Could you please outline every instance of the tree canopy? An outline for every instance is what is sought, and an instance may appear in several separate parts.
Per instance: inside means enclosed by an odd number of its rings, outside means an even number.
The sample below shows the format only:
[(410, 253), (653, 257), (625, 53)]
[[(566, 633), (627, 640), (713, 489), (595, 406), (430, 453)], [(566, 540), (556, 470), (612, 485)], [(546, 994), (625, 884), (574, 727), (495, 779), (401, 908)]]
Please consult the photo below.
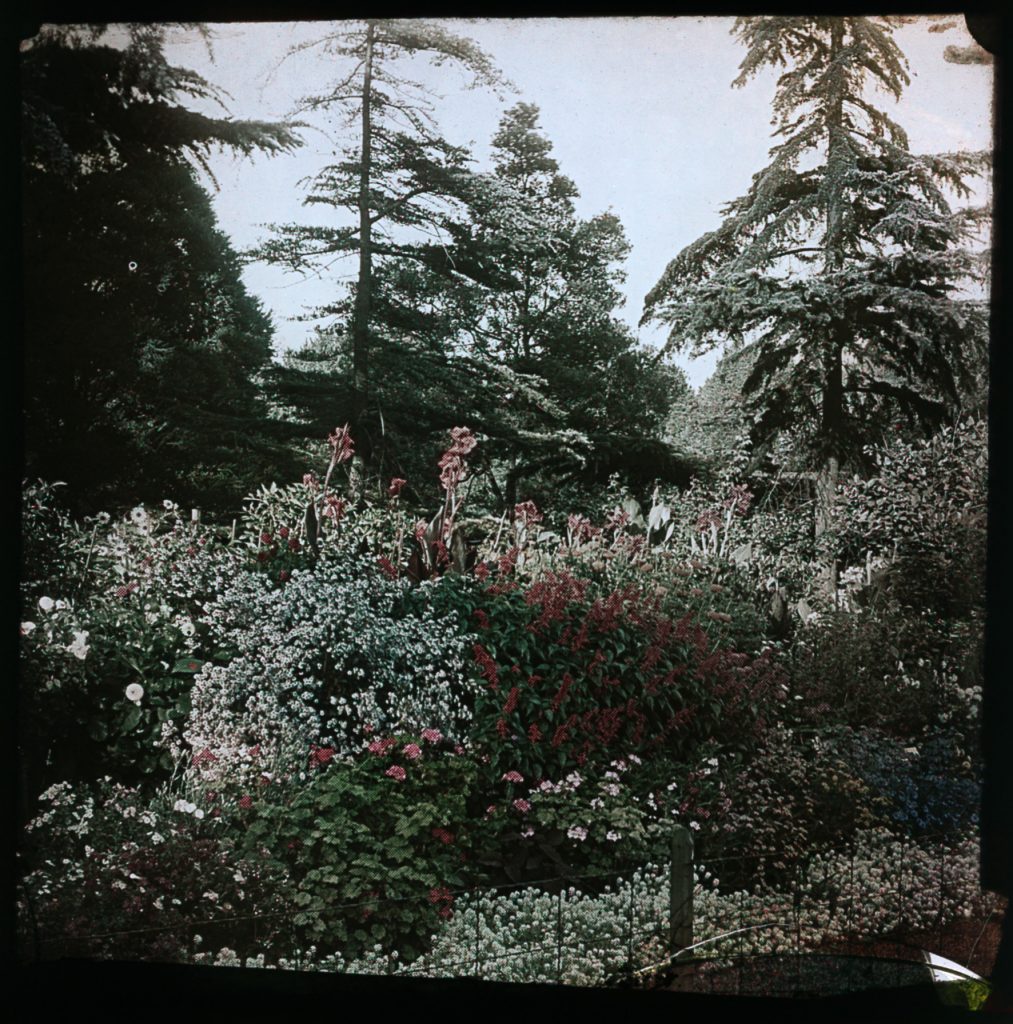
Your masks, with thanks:
[(217, 227), (208, 194), (198, 182), (192, 160), (201, 165), (213, 147), (272, 154), (294, 148), (299, 140), (288, 126), (210, 118), (187, 108), (186, 100), (216, 98), (216, 91), (204, 79), (165, 61), (163, 27), (131, 26), (119, 41), (100, 27), (45, 29), (25, 47), (22, 59), (24, 248), (26, 461), (29, 474), (73, 483), (72, 496), (79, 503), (162, 498), (170, 484), (177, 495), (207, 504), (239, 497), (245, 483), (265, 468), (256, 438), (264, 413), (252, 376), (270, 361), (272, 328), (267, 316), (242, 285), (237, 255)]
[(719, 346), (752, 346), (756, 356), (745, 388), (751, 395), (756, 435), (768, 437), (788, 428), (809, 442), (832, 476), (839, 461), (882, 426), (884, 416), (904, 415), (931, 428), (954, 414), (972, 382), (986, 336), (986, 307), (964, 290), (979, 266), (970, 245), (986, 211), (951, 206), (971, 195), (969, 180), (986, 170), (985, 154), (914, 155), (903, 128), (886, 113), (875, 93), (898, 99), (908, 81), (907, 62), (892, 38), (893, 24), (889, 18), (766, 17), (738, 19), (734, 31), (747, 48), (737, 86), (769, 66), (781, 70), (773, 102), (774, 137), (770, 165), (755, 174), (749, 192), (724, 206), (722, 224), (680, 252), (646, 298), (643, 320), (669, 324), (669, 346), (697, 353)]

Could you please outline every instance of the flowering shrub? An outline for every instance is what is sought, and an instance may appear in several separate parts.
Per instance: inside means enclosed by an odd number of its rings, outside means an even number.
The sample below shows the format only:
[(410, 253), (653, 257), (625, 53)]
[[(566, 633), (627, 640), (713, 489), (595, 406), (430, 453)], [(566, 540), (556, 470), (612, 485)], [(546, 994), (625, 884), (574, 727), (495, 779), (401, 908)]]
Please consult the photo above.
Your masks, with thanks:
[(885, 824), (911, 835), (967, 830), (977, 823), (977, 812), (981, 799), (981, 780), (975, 766), (953, 742), (952, 734), (942, 732), (925, 739), (915, 746), (881, 735), (870, 729), (843, 730), (830, 733), (825, 740), (877, 797)]
[(505, 558), (494, 581), (482, 587), (448, 580), (438, 598), (469, 612), (478, 634), (472, 649), (473, 670), (485, 682), (476, 701), (472, 737), (490, 755), (490, 771), (496, 775), (514, 767), (530, 776), (556, 778), (575, 767), (603, 763), (630, 752), (664, 751), (679, 757), (719, 728), (730, 744), (744, 742), (765, 727), (767, 704), (781, 690), (780, 674), (772, 658), (766, 654), (753, 659), (736, 651), (712, 649), (706, 632), (690, 613), (675, 621), (660, 611), (660, 599), (632, 585), (595, 596), (590, 580), (565, 572), (547, 573), (525, 587), (510, 579), (511, 561)]
[(558, 877), (569, 880), (590, 873), (610, 872), (624, 865), (636, 865), (646, 858), (651, 837), (651, 814), (640, 805), (623, 778), (630, 766), (626, 761), (616, 760), (598, 777), (574, 770), (555, 782), (548, 779), (527, 779), (516, 769), (503, 774), (498, 793), (471, 830), (478, 850), (476, 860), (490, 869), (489, 879), (494, 882)]
[(205, 765), (208, 776), (229, 771), (250, 747), (260, 746), (270, 758), (284, 752), (298, 758), (313, 742), (346, 753), (364, 748), (377, 733), (432, 727), (457, 740), (464, 739), (476, 688), (464, 670), (471, 639), (452, 612), (434, 613), (428, 586), (411, 593), (407, 581), (390, 579), (367, 557), (322, 559), (314, 571), (295, 571), (283, 586), (266, 576), (252, 573), (239, 578), (208, 606), (201, 620), (215, 644), (232, 653), (228, 665), (206, 665), (194, 680), (191, 714), (183, 734), (194, 756), (206, 749), (215, 760)]
[(284, 929), (290, 949), (311, 941), (324, 950), (353, 956), (377, 944), (408, 959), (419, 953), (437, 924), (455, 913), (453, 890), (460, 886), (464, 855), (458, 834), (468, 825), (466, 802), (474, 781), (474, 765), (444, 740), (404, 734), (375, 740), (364, 754), (342, 760), (319, 748), (309, 759), (307, 770), (299, 775), (271, 777), (243, 799), (242, 788), (228, 783), (217, 794), (247, 856), (284, 881), (278, 890), (290, 912), (277, 926)]
[[(93, 778), (101, 771), (114, 771), (123, 781), (137, 781), (141, 774), (168, 771), (173, 762), (161, 742), (189, 712), (189, 678), (211, 652), (202, 650), (203, 634), (198, 617), (202, 603), (240, 571), (240, 563), (214, 533), (183, 517), (178, 508), (168, 501), (156, 512), (139, 506), (118, 521), (103, 514), (68, 529), (62, 541), (64, 569), (73, 565), (73, 572), (55, 573), (56, 583), (46, 586), (26, 570), (21, 630), (24, 770), (36, 792), (55, 779)], [(38, 527), (39, 508), (26, 518), (26, 528)], [(40, 504), (37, 493), (29, 491), (29, 505)]]
[[(209, 802), (193, 803), (164, 794), (153, 801), (108, 779), (89, 787), (57, 783), (40, 796), (41, 813), (28, 824), (21, 857), (25, 871), (18, 892), (19, 921), (24, 951), (46, 959), (71, 956), (166, 960), (183, 957), (196, 927), (212, 941), (228, 941), (242, 948), (270, 948), (274, 915), (286, 908), (277, 898), (281, 890), (262, 863), (246, 860), (236, 847), (237, 836), (208, 814)], [(263, 916), (255, 930), (251, 917)]]

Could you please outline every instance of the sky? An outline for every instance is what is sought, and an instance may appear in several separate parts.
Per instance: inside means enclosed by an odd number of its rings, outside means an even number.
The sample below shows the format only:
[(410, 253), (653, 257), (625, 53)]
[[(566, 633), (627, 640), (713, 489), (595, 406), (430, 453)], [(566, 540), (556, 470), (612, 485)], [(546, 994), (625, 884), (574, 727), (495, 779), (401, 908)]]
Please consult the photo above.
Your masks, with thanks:
[[(611, 17), (597, 18), (439, 19), (445, 29), (475, 40), (518, 91), (501, 94), (465, 88), (464, 75), (449, 67), (412, 66), (412, 71), (440, 94), (435, 111), (441, 133), (452, 143), (471, 146), (479, 169), (489, 168), (489, 142), (504, 111), (519, 101), (535, 104), (561, 170), (581, 191), (576, 212), (585, 219), (610, 209), (621, 220), (633, 249), (626, 265), (625, 306), (617, 312), (645, 344), (657, 346), (666, 340), (663, 326), (638, 327), (645, 297), (674, 255), (721, 222), (721, 205), (745, 193), (755, 172), (766, 166), (771, 144), (771, 107), (776, 74), (765, 72), (741, 88), (732, 88), (745, 49), (731, 34), (733, 19), (722, 17)], [(322, 91), (340, 70), (336, 59), (311, 49), (286, 57), (290, 48), (341, 28), (339, 22), (213, 24), (213, 59), (197, 33), (175, 32), (166, 51), (171, 62), (194, 69), (230, 94), (228, 114), (241, 119), (280, 120), (290, 115), (300, 97)], [(899, 28), (893, 36), (908, 60), (911, 81), (899, 103), (882, 94), (874, 98), (907, 131), (913, 153), (990, 149), (992, 66), (945, 62), (943, 48), (973, 42), (960, 17), (945, 32), (931, 32), (929, 18)], [(223, 152), (210, 160), (218, 186), (213, 199), (220, 225), (240, 251), (269, 237), (269, 223), (313, 223), (316, 212), (302, 206), (303, 181), (333, 157), (335, 121), (324, 117), (316, 130), (304, 131), (305, 145), (289, 156), (242, 159)], [(352, 274), (355, 261), (347, 260), (324, 276), (304, 278), (261, 263), (244, 269), (244, 282), (273, 316), (278, 351), (300, 345), (312, 332), (313, 324), (290, 319), (334, 296), (339, 274)], [(714, 368), (718, 352), (695, 359), (675, 355), (694, 387), (699, 387)], [(987, 186), (981, 185), (976, 202), (988, 201)]]

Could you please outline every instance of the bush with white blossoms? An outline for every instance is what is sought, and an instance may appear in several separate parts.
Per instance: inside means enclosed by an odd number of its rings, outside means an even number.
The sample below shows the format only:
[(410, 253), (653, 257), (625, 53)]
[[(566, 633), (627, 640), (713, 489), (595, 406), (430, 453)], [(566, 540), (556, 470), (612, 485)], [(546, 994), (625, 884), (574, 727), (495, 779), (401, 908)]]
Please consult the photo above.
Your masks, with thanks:
[(217, 761), (219, 771), (243, 761), (246, 749), (258, 745), (269, 758), (286, 749), (304, 755), (312, 744), (332, 746), (341, 754), (364, 749), (372, 735), (435, 728), (458, 743), (464, 739), (477, 683), (470, 678), (465, 661), (470, 639), (452, 613), (433, 614), (426, 585), (412, 592), (407, 581), (386, 578), (372, 560), (348, 557), (319, 563), (314, 570), (294, 570), (285, 585), (277, 585), (266, 573), (241, 576), (209, 605), (201, 621), (215, 645), (232, 653), (227, 665), (205, 665), (194, 681), (191, 714), (183, 735), (196, 756), (207, 750)]
[[(53, 488), (31, 487), (25, 489), (23, 524), (26, 555), (22, 581), (22, 707), (24, 791), (37, 792), (56, 779), (86, 779), (109, 770), (125, 781), (136, 781), (142, 773), (166, 778), (174, 763), (168, 744), (189, 711), (189, 689), (193, 674), (207, 656), (197, 624), (203, 603), (246, 567), (245, 552), (231, 550), (214, 532), (191, 520), (169, 501), (154, 510), (138, 506), (118, 520), (103, 513), (76, 523), (60, 512)], [(48, 531), (53, 540), (46, 546), (34, 531)]]
[[(600, 985), (636, 970), (655, 968), (666, 959), (670, 912), (669, 864), (648, 864), (626, 876), (612, 878), (603, 891), (593, 896), (572, 886), (554, 894), (534, 888), (457, 893), (454, 914), (433, 938), (430, 950), (408, 965), (378, 947), (361, 957), (320, 956), (314, 946), (268, 964), (262, 956), (250, 959), (246, 965), (361, 974), (402, 974), (431, 977), (478, 976), (488, 980)], [(725, 893), (703, 864), (697, 867), (694, 897), (694, 942), (701, 943), (696, 955), (705, 958), (795, 951), (814, 951), (847, 939), (907, 935), (943, 926), (961, 916), (986, 917), (996, 900), (982, 894), (977, 884), (978, 844), (973, 838), (951, 845), (907, 843), (883, 830), (860, 834), (852, 850), (816, 859), (800, 877), (796, 889), (764, 887)], [(231, 948), (213, 952), (196, 949), (189, 959), (198, 964), (239, 965), (244, 962)], [(739, 928), (763, 925), (743, 933)], [(897, 874), (886, 870), (896, 863)]]
[(165, 790), (150, 798), (107, 778), (90, 786), (56, 783), (39, 797), (40, 813), (27, 825), (19, 858), (23, 875), (17, 892), (19, 946), (24, 956), (47, 959), (69, 956), (180, 960), (196, 925), (219, 941), (254, 943), (253, 917), (263, 917), (256, 932), (259, 943), (270, 942), (273, 921), (283, 910), (279, 880), (268, 877), (266, 864), (245, 859), (235, 843), (238, 838), (196, 802)]

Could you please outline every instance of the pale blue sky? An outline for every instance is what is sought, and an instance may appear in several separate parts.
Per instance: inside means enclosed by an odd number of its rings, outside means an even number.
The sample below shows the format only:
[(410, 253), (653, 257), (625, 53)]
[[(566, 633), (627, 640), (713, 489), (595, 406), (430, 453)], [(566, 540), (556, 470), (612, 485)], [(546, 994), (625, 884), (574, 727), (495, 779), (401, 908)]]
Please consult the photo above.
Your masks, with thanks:
[[(659, 344), (665, 336), (662, 328), (637, 329), (644, 298), (674, 254), (720, 222), (720, 206), (746, 191), (752, 175), (766, 164), (770, 141), (770, 104), (776, 78), (768, 73), (738, 90), (731, 87), (744, 51), (730, 33), (732, 18), (442, 19), (447, 29), (476, 40), (519, 91), (499, 99), (487, 91), (462, 89), (462, 75), (448, 68), (426, 72), (426, 81), (443, 96), (435, 111), (444, 136), (456, 144), (472, 143), (480, 167), (488, 165), (488, 143), (505, 108), (521, 100), (536, 104), (562, 170), (582, 192), (577, 211), (586, 218), (610, 208), (621, 220), (634, 249), (627, 264), (626, 303), (621, 314), (645, 343)], [(214, 64), (196, 35), (175, 34), (167, 52), (171, 61), (191, 67), (231, 93), (230, 112), (236, 117), (274, 121), (288, 114), (300, 96), (321, 91), (336, 70), (334, 60), (311, 50), (281, 61), (289, 47), (339, 28), (335, 22), (215, 25)], [(961, 19), (947, 32), (929, 32), (929, 20), (902, 27), (893, 36), (910, 61), (911, 84), (898, 104), (889, 96), (877, 99), (908, 132), (913, 152), (932, 152), (991, 147), (991, 66), (947, 64), (941, 56), (946, 45), (971, 43)], [(306, 145), (289, 157), (239, 160), (224, 154), (211, 161), (221, 189), (213, 199), (220, 223), (239, 249), (268, 236), (262, 225), (269, 222), (311, 222), (315, 212), (302, 207), (298, 182), (330, 159), (333, 147), (322, 132), (306, 132)], [(273, 314), (279, 350), (298, 345), (308, 336), (312, 325), (287, 319), (333, 296), (335, 277), (301, 279), (276, 267), (251, 266), (243, 273), (247, 284)], [(695, 387), (707, 379), (717, 356), (677, 357)], [(355, 261), (330, 271), (352, 274)]]

